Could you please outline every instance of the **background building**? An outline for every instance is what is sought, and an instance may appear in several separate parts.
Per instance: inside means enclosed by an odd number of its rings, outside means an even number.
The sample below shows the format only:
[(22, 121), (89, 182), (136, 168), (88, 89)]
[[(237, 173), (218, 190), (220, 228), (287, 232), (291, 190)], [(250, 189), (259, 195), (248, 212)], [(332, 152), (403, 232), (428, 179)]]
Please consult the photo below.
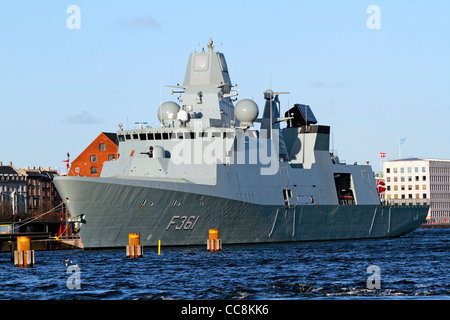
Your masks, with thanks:
[(14, 214), (19, 213), (25, 213), (27, 204), (27, 187), (25, 179), (13, 166), (11, 162), (5, 167), (1, 161), (0, 163), (0, 221), (11, 221)]
[(58, 172), (47, 167), (25, 167), (21, 169), (16, 169), (11, 162), (7, 166), (0, 162), (0, 226), (2, 226), (1, 232), (30, 232), (37, 231), (50, 232), (56, 235), (61, 228), (66, 226), (67, 214), (61, 198), (52, 181), (55, 176), (59, 176)]
[(432, 204), (430, 214), (431, 222), (438, 223), (450, 223), (450, 160), (429, 159), (421, 158), (409, 158), (403, 159), (387, 161), (383, 163), (384, 180), (386, 185), (385, 199), (389, 200), (402, 199), (430, 199)]
[(48, 167), (25, 167), (21, 169), (17, 169), (17, 171), (24, 179), (27, 185), (26, 202), (26, 213), (44, 213), (61, 204), (62, 200), (60, 196), (52, 182), (54, 176), (59, 176), (58, 171), (52, 170)]
[(117, 135), (113, 133), (102, 132), (73, 162), (72, 161), (68, 175), (72, 176), (99, 177), (103, 166), (103, 162), (118, 159), (118, 146)]

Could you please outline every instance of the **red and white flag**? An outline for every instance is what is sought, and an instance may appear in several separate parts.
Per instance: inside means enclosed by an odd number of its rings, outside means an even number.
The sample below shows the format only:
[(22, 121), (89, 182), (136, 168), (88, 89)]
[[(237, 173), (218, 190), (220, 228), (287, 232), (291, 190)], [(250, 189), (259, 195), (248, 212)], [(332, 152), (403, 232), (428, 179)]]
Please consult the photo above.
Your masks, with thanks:
[(385, 183), (383, 181), (379, 180), (377, 182), (377, 189), (379, 193), (382, 193), (386, 191)]
[(61, 162), (66, 162), (67, 164), (66, 165), (68, 170), (69, 166), (69, 160), (64, 160)]
[(386, 157), (386, 153), (382, 152), (380, 152), (380, 156), (381, 158), (385, 158)]
[(67, 160), (63, 160), (62, 162), (66, 162), (67, 164), (66, 165), (68, 170), (70, 165), (69, 164), (70, 155), (71, 154), (67, 153)]

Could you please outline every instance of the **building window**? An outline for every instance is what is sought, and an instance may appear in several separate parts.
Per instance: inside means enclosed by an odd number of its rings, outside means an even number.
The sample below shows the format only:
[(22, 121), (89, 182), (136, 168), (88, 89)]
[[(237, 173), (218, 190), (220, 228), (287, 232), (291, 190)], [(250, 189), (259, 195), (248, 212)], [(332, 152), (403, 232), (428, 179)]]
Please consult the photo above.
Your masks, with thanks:
[(106, 150), (106, 146), (105, 143), (100, 143), (99, 146), (99, 151), (105, 151)]
[(398, 169), (396, 168), (393, 169), (395, 174), (396, 173), (398, 172)]
[(402, 168), (400, 169), (401, 173), (404, 173), (404, 171), (405, 173), (404, 168)]
[(426, 168), (424, 167), (422, 167), (422, 172), (426, 172)]
[(111, 161), (115, 159), (115, 155), (113, 154), (109, 154), (108, 159), (108, 161)]
[(78, 167), (76, 167), (75, 170), (76, 173), (79, 173), (80, 172), (80, 168)]
[(91, 174), (93, 175), (97, 174), (97, 167), (91, 167)]
[(90, 157), (90, 161), (93, 162), (97, 162), (97, 156), (95, 155), (91, 155)]
[(426, 176), (423, 176), (423, 177), (422, 181), (426, 181)]
[(386, 168), (386, 173), (390, 173), (390, 168)]

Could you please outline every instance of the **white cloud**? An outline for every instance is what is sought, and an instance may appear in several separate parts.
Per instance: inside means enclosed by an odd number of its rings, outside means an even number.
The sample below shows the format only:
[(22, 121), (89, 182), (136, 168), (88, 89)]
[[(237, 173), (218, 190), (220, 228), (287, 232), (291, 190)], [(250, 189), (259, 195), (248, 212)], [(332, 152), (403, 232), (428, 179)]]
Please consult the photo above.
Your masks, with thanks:
[(155, 28), (159, 29), (161, 26), (159, 22), (157, 21), (152, 17), (148, 15), (140, 18), (135, 18), (123, 20), (121, 20), (121, 23), (132, 27), (141, 29), (150, 28)]
[(93, 115), (89, 112), (85, 110), (84, 109), (81, 113), (74, 115), (70, 115), (64, 118), (63, 121), (70, 124), (87, 124), (87, 125), (100, 123), (105, 121), (102, 120), (104, 119), (101, 119)]

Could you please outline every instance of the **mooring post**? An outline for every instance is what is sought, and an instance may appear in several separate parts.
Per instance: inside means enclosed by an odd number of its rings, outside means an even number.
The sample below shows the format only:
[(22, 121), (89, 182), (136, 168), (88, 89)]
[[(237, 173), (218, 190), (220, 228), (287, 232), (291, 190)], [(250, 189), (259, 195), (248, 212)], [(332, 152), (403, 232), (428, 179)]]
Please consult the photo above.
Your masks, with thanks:
[(128, 237), (129, 241), (129, 243), (126, 247), (126, 256), (132, 258), (142, 257), (143, 255), (143, 247), (140, 243), (140, 234), (138, 233), (129, 233)]
[(35, 263), (34, 252), (35, 251), (30, 249), (30, 237), (26, 236), (21, 236), (17, 237), (17, 249), (14, 253), (14, 263), (16, 267), (32, 267)]
[(209, 238), (207, 241), (207, 250), (212, 251), (210, 252), (215, 251), (222, 250), (222, 241), (219, 237), (218, 233), (218, 229), (209, 229)]

